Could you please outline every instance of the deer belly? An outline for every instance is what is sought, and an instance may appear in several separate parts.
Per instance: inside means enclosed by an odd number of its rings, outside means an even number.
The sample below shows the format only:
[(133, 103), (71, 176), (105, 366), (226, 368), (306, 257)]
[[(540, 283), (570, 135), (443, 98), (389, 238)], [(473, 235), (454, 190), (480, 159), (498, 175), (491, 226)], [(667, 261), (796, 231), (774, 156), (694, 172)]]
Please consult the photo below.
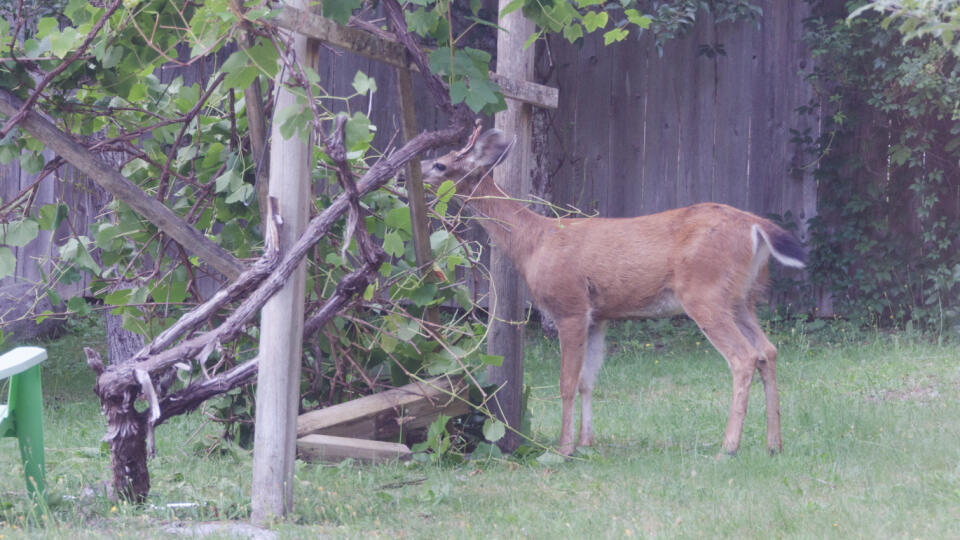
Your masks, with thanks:
[(596, 306), (595, 313), (604, 319), (636, 319), (668, 317), (684, 313), (683, 308), (671, 290), (664, 290), (651, 297), (643, 298), (619, 298), (604, 305)]

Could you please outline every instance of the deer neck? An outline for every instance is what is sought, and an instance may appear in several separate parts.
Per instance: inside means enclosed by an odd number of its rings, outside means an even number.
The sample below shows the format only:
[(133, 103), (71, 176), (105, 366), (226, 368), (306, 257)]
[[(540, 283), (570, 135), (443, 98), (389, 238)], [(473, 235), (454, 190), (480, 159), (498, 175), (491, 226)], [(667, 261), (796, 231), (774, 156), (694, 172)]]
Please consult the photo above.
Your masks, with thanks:
[(509, 197), (488, 175), (479, 182), (473, 192), (468, 195), (467, 202), (474, 210), (475, 216), (495, 244), (504, 251), (520, 272), (523, 272), (526, 261), (540, 243), (545, 227), (546, 219), (529, 209), (521, 202)]

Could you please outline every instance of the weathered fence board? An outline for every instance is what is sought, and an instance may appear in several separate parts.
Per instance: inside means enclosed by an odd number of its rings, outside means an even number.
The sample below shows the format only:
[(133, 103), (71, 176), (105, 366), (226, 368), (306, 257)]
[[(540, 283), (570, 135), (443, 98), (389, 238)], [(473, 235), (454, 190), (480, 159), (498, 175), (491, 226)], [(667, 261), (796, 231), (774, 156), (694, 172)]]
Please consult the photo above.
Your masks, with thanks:
[[(686, 38), (666, 42), (660, 58), (649, 36), (604, 47), (601, 36), (590, 36), (581, 44), (570, 44), (556, 36), (550, 38), (556, 69), (549, 83), (560, 89), (560, 106), (554, 114), (546, 167), (558, 168), (549, 185), (555, 204), (571, 204), (582, 210), (608, 216), (636, 216), (703, 201), (723, 202), (761, 214), (792, 212), (796, 219), (810, 219), (814, 204), (804, 205), (804, 184), (813, 182), (812, 176), (790, 177), (790, 170), (797, 150), (790, 141), (790, 129), (816, 128), (815, 120), (797, 114), (797, 107), (807, 104), (812, 94), (802, 72), (811, 62), (802, 40), (802, 18), (809, 12), (805, 3), (762, 1), (763, 16), (757, 25), (746, 21), (717, 23), (704, 14)], [(701, 45), (722, 45), (726, 55), (698, 55)]]

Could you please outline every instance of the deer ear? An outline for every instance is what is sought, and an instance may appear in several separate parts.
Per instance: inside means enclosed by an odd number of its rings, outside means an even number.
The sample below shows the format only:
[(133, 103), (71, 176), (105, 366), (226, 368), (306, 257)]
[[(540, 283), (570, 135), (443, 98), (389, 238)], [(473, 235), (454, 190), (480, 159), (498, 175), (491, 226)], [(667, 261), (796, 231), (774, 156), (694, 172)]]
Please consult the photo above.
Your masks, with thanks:
[(506, 136), (503, 132), (497, 129), (490, 129), (481, 135), (477, 140), (474, 147), (471, 158), (477, 166), (489, 167), (498, 163), (507, 155), (510, 149), (511, 145)]

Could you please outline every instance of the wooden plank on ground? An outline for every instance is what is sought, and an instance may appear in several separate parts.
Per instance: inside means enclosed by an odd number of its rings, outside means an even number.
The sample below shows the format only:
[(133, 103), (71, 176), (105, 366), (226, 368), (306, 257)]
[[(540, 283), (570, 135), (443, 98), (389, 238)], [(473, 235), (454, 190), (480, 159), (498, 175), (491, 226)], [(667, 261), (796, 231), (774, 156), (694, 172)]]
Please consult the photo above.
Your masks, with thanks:
[(471, 408), (467, 400), (469, 388), (461, 379), (440, 377), (421, 383), (416, 382), (400, 387), (300, 415), (297, 422), (297, 437), (301, 438), (309, 434), (317, 433), (325, 435), (381, 440), (393, 438), (403, 433), (428, 427), (440, 414), (452, 417), (468, 413)]
[[(342, 26), (331, 20), (316, 14), (305, 12), (285, 5), (273, 21), (280, 27), (290, 30), (366, 57), (381, 61), (396, 67), (417, 71), (416, 66), (408, 64), (403, 46), (398, 42), (377, 36), (360, 29)], [(516, 100), (545, 108), (557, 109), (560, 92), (555, 88), (526, 81), (510, 79), (491, 72), (490, 79), (499, 85), (505, 98)]]
[(299, 457), (305, 461), (314, 461), (337, 462), (351, 458), (367, 463), (381, 463), (396, 460), (408, 460), (412, 456), (410, 449), (404, 444), (316, 434), (309, 434), (297, 440), (297, 449)]

